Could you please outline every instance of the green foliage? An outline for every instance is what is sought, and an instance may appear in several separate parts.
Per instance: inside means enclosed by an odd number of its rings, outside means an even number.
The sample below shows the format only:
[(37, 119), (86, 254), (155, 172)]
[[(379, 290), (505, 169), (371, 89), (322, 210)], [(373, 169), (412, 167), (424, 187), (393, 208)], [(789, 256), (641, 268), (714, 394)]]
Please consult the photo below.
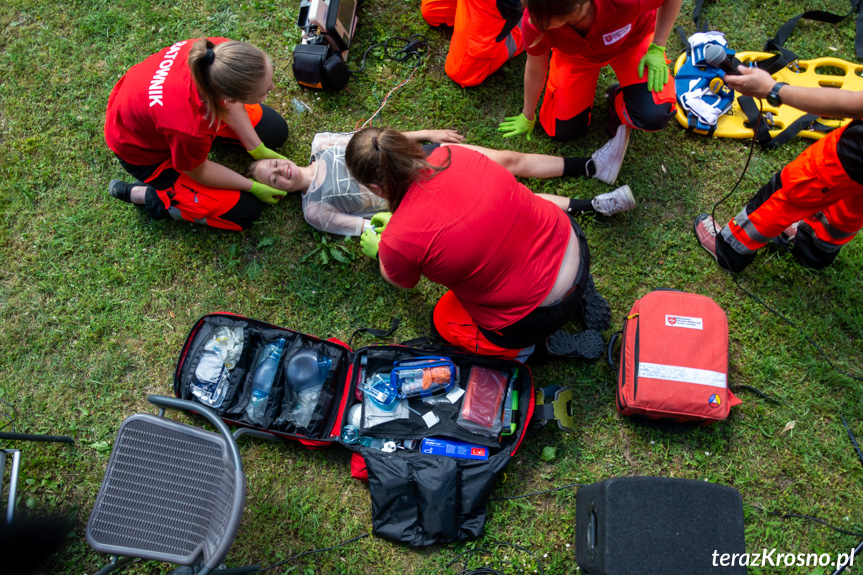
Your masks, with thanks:
[[(76, 529), (46, 570), (67, 573), (93, 572), (108, 559), (87, 547), (83, 533), (119, 423), (132, 412), (153, 410), (144, 402), (148, 392), (170, 395), (176, 358), (194, 321), (208, 312), (232, 311), (316, 335), (347, 340), (356, 327), (388, 325), (394, 315), (403, 321), (395, 342), (427, 333), (429, 313), (445, 289), (424, 281), (412, 291), (387, 285), (354, 243), (310, 231), (296, 194), (265, 208), (261, 221), (245, 233), (223, 232), (183, 222), (149, 220), (145, 213), (108, 197), (106, 182), (126, 175), (102, 140), (103, 118), (110, 89), (129, 67), (175, 40), (221, 34), (255, 43), (273, 57), (276, 88), (266, 102), (287, 118), (292, 136), (279, 152), (305, 163), (314, 132), (352, 130), (376, 113), (385, 95), (409, 77), (410, 69), (373, 56), (341, 93), (317, 93), (300, 88), (291, 74), (291, 54), (301, 35), (296, 23), (300, 3), (271, 0), (87, 1), (10, 0), (0, 7), (0, 283), (0, 397), (14, 408), (14, 426), (18, 432), (72, 435), (78, 444), (11, 444), (24, 450), (19, 495), (25, 509), (73, 514)], [(529, 433), (492, 496), (504, 497), (627, 475), (653, 475), (705, 479), (739, 488), (745, 502), (772, 511), (814, 515), (849, 531), (862, 531), (863, 470), (838, 416), (843, 414), (859, 439), (863, 439), (863, 386), (833, 369), (800, 332), (817, 342), (838, 368), (860, 376), (863, 351), (863, 290), (859, 290), (863, 240), (850, 242), (830, 269), (816, 274), (799, 268), (787, 255), (765, 250), (737, 281), (797, 325), (799, 332), (742, 292), (697, 245), (691, 232), (693, 219), (727, 194), (741, 173), (749, 142), (705, 138), (672, 125), (656, 133), (634, 133), (618, 183), (632, 186), (638, 209), (610, 218), (583, 216), (597, 287), (611, 302), (616, 330), (634, 300), (660, 286), (710, 295), (727, 311), (731, 336), (730, 382), (754, 386), (780, 401), (778, 406), (744, 390), (728, 421), (669, 435), (620, 417), (614, 407), (615, 373), (602, 362), (553, 361), (531, 368), (536, 385), (573, 385), (575, 432), (566, 435), (553, 425)], [(391, 36), (426, 35), (432, 50), (412, 79), (393, 92), (373, 124), (405, 129), (455, 128), (477, 145), (584, 158), (606, 141), (604, 89), (615, 79), (610, 67), (601, 72), (591, 127), (581, 140), (559, 145), (537, 131), (532, 141), (500, 138), (498, 122), (521, 108), (524, 55), (520, 55), (476, 89), (460, 89), (444, 75), (448, 34), (422, 22), (419, 0), (362, 2), (348, 65), (356, 69), (366, 48)], [(349, 477), (349, 454), (339, 447), (313, 452), (300, 447), (244, 439), (241, 448), (249, 480), (244, 518), (228, 559), (231, 565), (274, 562), (349, 539), (372, 529), (367, 487)], [(574, 574), (575, 489), (492, 503), (482, 540), (417, 550), (372, 537), (283, 565), (278, 573), (454, 573), (458, 564), (446, 566), (458, 553), (504, 541), (521, 545), (541, 559), (545, 574)], [(705, 2), (705, 13), (736, 50), (759, 50), (782, 21), (809, 9), (845, 10), (848, 3), (732, 1)], [(802, 519), (785, 519), (746, 507), (747, 548), (819, 553), (847, 550), (860, 540)], [(854, 61), (854, 23), (849, 19), (837, 25), (801, 21), (787, 46), (806, 59), (828, 55)], [(809, 144), (800, 138), (776, 151), (757, 150), (738, 191), (715, 210), (720, 221), (732, 217), (759, 186)], [(525, 180), (534, 191), (587, 199), (609, 188), (595, 180)], [(220, 148), (212, 158), (241, 172), (247, 166), (247, 154)], [(167, 573), (167, 565), (144, 561), (128, 568), (127, 573)], [(496, 553), (531, 571), (532, 557), (500, 549)], [(677, 22), (692, 33), (692, 0), (686, 1)], [(679, 55), (683, 44), (672, 34), (667, 52)], [(310, 106), (300, 114), (290, 103), (295, 97)], [(0, 427), (13, 411), (3, 403)]]

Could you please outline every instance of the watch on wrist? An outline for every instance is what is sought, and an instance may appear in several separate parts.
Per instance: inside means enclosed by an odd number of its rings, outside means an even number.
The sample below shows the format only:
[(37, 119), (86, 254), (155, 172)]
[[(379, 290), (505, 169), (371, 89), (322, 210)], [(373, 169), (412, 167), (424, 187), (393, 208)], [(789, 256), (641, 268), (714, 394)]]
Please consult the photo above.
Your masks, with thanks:
[(782, 101), (779, 95), (779, 91), (782, 87), (788, 84), (784, 82), (777, 82), (772, 88), (766, 97), (766, 101), (771, 105), (777, 107), (782, 105)]

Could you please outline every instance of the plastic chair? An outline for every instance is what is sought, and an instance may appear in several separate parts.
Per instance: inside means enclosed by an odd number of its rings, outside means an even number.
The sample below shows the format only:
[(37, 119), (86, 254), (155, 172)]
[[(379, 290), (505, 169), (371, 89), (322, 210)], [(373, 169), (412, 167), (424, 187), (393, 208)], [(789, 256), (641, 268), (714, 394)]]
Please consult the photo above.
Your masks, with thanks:
[[(119, 428), (103, 481), (86, 529), (87, 543), (97, 551), (113, 555), (113, 560), (96, 575), (103, 575), (126, 565), (136, 558), (161, 561), (192, 567), (197, 575), (247, 573), (259, 569), (258, 565), (236, 569), (218, 569), (235, 538), (244, 506), (246, 481), (237, 444), (229, 429), (213, 411), (199, 404), (180, 399), (150, 395), (147, 400), (161, 409), (159, 415), (140, 413), (128, 417)], [(195, 412), (206, 418), (219, 432), (215, 433), (163, 417), (167, 408)], [(191, 572), (188, 568), (176, 572)]]

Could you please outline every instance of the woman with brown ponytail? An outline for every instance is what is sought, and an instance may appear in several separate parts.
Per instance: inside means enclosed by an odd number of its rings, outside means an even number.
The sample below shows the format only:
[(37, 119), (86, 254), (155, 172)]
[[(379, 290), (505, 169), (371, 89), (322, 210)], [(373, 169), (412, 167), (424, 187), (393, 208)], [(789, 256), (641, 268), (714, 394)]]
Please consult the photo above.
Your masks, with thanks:
[(366, 255), (378, 258), (381, 275), (391, 284), (408, 289), (414, 287), (423, 276), (450, 289), (438, 302), (433, 313), (433, 329), (448, 343), (477, 354), (524, 359), (533, 351), (535, 344), (544, 342), (551, 354), (595, 358), (602, 354), (603, 342), (600, 332), (590, 328), (574, 336), (557, 331), (582, 309), (584, 298), (598, 306), (608, 306), (589, 281), (590, 255), (584, 235), (576, 222), (566, 214), (572, 200), (568, 198), (531, 192), (506, 169), (478, 151), (460, 146), (438, 147), (427, 157), (418, 143), (391, 129), (367, 128), (355, 134), (346, 147), (346, 163), (352, 175), (375, 194), (387, 200), (392, 212), (391, 218), (379, 213), (371, 223), (377, 228), (364, 233), (360, 242)]
[(263, 202), (274, 203), (287, 193), (256, 182), (207, 158), (214, 140), (241, 144), (255, 159), (284, 157), (271, 149), (281, 147), (287, 137), (287, 123), (277, 112), (261, 103), (274, 87), (272, 62), (264, 52), (251, 44), (219, 38), (178, 41), (134, 66), (117, 82), (109, 98), (105, 126), (106, 142), (125, 170), (138, 181), (131, 183), (113, 179), (108, 187), (112, 196), (123, 201), (144, 206), (153, 219), (182, 219), (228, 230), (244, 230), (260, 216)]

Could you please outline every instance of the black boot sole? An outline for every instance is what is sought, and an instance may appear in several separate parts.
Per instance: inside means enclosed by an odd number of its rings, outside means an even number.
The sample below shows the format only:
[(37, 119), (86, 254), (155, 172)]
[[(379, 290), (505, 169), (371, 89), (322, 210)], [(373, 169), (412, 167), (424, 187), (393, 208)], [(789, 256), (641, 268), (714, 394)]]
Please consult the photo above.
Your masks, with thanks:
[(605, 346), (602, 336), (597, 330), (586, 330), (576, 334), (572, 334), (559, 330), (547, 338), (546, 343), (546, 349), (550, 355), (593, 360), (597, 359), (602, 356)]

